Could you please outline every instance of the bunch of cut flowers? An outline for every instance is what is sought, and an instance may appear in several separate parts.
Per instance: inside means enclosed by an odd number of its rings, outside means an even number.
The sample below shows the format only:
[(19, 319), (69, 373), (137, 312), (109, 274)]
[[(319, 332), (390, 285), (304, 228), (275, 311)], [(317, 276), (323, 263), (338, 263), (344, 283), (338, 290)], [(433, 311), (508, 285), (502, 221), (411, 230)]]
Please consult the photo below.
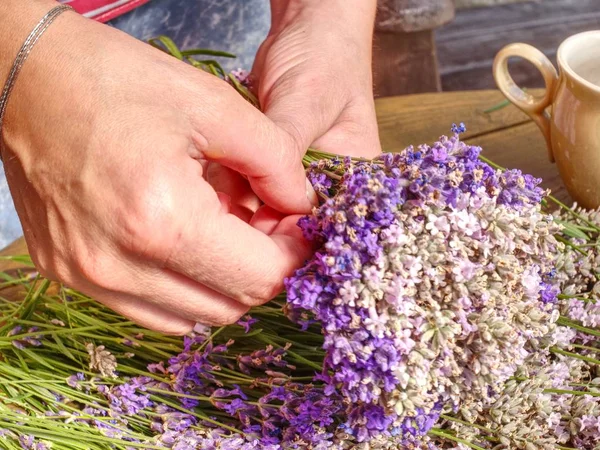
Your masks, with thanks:
[[(212, 329), (198, 328), (182, 339), (144, 330), (67, 286), (56, 288), (33, 271), (2, 275), (1, 288), (19, 286), (27, 291), (22, 302), (0, 301), (0, 447), (8, 449), (353, 449), (600, 449), (600, 270), (600, 212), (565, 207), (539, 187), (540, 180), (515, 170), (503, 170), (481, 156), (481, 148), (461, 142), (462, 123), (431, 145), (420, 145), (370, 161), (340, 157), (311, 150), (304, 156), (307, 173), (322, 203), (299, 222), (306, 238), (316, 243), (317, 253), (286, 281), (286, 293), (230, 326)], [(226, 73), (213, 58), (229, 54), (199, 50), (181, 51), (164, 36), (152, 44), (228, 81), (256, 106), (243, 72)]]

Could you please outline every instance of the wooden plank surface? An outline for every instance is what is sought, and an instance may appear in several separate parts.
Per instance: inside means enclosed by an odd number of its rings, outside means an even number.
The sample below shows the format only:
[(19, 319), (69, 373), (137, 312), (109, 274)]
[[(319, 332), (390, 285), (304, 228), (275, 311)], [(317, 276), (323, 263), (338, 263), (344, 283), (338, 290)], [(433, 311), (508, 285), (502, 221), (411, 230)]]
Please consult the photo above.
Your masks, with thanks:
[[(535, 125), (522, 113), (511, 105), (488, 114), (484, 111), (499, 103), (503, 98), (498, 91), (467, 91), (459, 92), (424, 94), (378, 99), (376, 103), (382, 144), (385, 151), (399, 151), (412, 144), (433, 143), (441, 134), (448, 134), (452, 122), (464, 122), (467, 126), (467, 132), (464, 136), (466, 141), (483, 147), (483, 154), (497, 163), (506, 167), (519, 168), (528, 173), (544, 178), (544, 186), (550, 188), (562, 200), (568, 202), (568, 197), (561, 183), (555, 166), (549, 163), (543, 137)], [(0, 255), (19, 255), (28, 253), (24, 239), (20, 239), (0, 252)], [(8, 261), (0, 261), (0, 271), (13, 270), (21, 266), (16, 263)]]
[[(458, 11), (454, 21), (436, 30), (436, 42), (443, 91), (486, 89), (495, 88), (492, 73), (492, 61), (498, 51), (506, 45), (515, 42), (525, 42), (537, 47), (555, 63), (557, 49), (561, 42), (569, 36), (581, 32), (600, 28), (600, 0), (543, 0)], [(518, 84), (528, 87), (543, 87), (543, 80), (532, 65), (522, 61), (516, 61), (510, 65), (514, 79)]]
[(411, 33), (397, 33), (375, 32), (373, 58), (373, 64), (375, 95), (379, 97), (385, 97), (426, 92), (436, 92), (441, 91), (440, 79), (437, 64), (434, 39), (432, 29)]
[(409, 145), (431, 142), (441, 135), (449, 133), (452, 123), (464, 122), (467, 127), (466, 138), (480, 135), (504, 128), (526, 123), (530, 120), (526, 115), (512, 105), (490, 113), (484, 112), (490, 108), (502, 102), (504, 98), (500, 91), (491, 91), (433, 93), (377, 99), (376, 103), (378, 120), (382, 145), (385, 151), (399, 151)]
[(399, 151), (410, 145), (434, 142), (441, 134), (448, 134), (452, 123), (465, 122), (468, 131), (463, 137), (466, 142), (483, 147), (482, 154), (502, 166), (509, 168), (518, 168), (544, 180), (543, 186), (551, 190), (555, 196), (567, 203), (571, 202), (564, 188), (555, 165), (549, 162), (544, 139), (536, 125), (523, 113), (515, 107), (511, 105), (492, 112), (484, 112), (503, 100), (502, 94), (497, 91), (466, 91), (456, 92), (424, 94), (390, 98), (377, 100), (377, 112), (383, 151)]

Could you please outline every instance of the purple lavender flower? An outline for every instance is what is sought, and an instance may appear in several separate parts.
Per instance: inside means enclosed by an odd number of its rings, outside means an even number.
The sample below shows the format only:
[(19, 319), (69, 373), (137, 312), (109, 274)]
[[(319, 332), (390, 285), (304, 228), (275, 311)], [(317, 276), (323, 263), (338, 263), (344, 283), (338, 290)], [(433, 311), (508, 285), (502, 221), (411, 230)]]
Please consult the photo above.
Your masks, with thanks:
[[(38, 347), (42, 345), (41, 336), (32, 335), (34, 336), (25, 336), (19, 339), (13, 339), (11, 342), (12, 345), (17, 348), (22, 350), (28, 347)], [(18, 336), (23, 330), (22, 326), (18, 325), (8, 332), (7, 336), (11, 337), (14, 336)], [(28, 334), (34, 333), (40, 329), (37, 327), (31, 327), (25, 332)]]
[(552, 303), (556, 303), (558, 299), (558, 294), (560, 293), (560, 289), (556, 286), (543, 282), (541, 286), (540, 294), (540, 298), (543, 303), (547, 304)]
[(457, 127), (457, 125), (453, 123), (451, 127), (451, 131), (456, 134), (460, 134), (466, 132), (466, 128), (465, 124), (461, 122)]
[(250, 73), (242, 68), (239, 68), (230, 72), (230, 75), (235, 78), (235, 80), (244, 86), (249, 87), (251, 83), (250, 77)]
[(238, 320), (237, 324), (243, 327), (246, 333), (249, 333), (253, 325), (260, 321), (259, 320), (248, 315), (247, 315), (242, 318)]
[(78, 382), (86, 380), (85, 379), (85, 375), (83, 373), (79, 372), (74, 375), (69, 376), (66, 381), (67, 385), (71, 387), (76, 389), (81, 390), (81, 384)]
[(130, 339), (126, 338), (122, 341), (124, 345), (131, 347), (138, 347), (141, 345), (136, 342)]
[(22, 449), (27, 450), (50, 450), (50, 446), (46, 443), (38, 440), (33, 437), (35, 436), (27, 435), (20, 435), (18, 439), (20, 445)]
[(8, 332), (7, 335), (8, 337), (13, 336), (18, 334), (22, 331), (23, 327), (21, 325), (17, 325)]
[[(481, 149), (461, 143), (457, 134), (464, 131), (464, 124), (453, 125), (454, 137), (443, 137), (432, 146), (409, 147), (398, 155), (383, 155), (376, 163), (349, 161), (313, 164), (309, 179), (320, 180), (319, 173), (335, 171), (342, 179), (321, 194), (333, 193), (314, 214), (298, 222), (307, 237), (321, 244), (313, 259), (286, 281), (289, 318), (294, 319), (304, 314), (322, 324), (326, 354), (322, 376), (328, 392), (338, 392), (347, 402), (347, 424), (359, 442), (397, 430), (404, 435), (422, 436), (434, 425), (444, 404), (455, 408), (474, 398), (493, 398), (505, 380), (513, 374), (527, 353), (524, 349), (529, 339), (545, 336), (557, 315), (552, 315), (554, 289), (545, 287), (539, 273), (549, 273), (554, 265), (546, 249), (558, 246), (552, 235), (557, 229), (549, 217), (541, 213), (539, 180), (516, 171), (498, 172), (478, 159)], [(524, 311), (535, 320), (519, 324), (519, 311)], [(460, 392), (451, 387), (457, 385), (467, 388)]]

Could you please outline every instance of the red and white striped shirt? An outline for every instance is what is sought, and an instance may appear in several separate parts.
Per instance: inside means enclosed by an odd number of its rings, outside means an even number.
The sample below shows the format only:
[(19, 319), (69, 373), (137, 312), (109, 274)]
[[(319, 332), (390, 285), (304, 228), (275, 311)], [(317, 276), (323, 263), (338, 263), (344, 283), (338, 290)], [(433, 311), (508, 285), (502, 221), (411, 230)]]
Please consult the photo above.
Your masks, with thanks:
[(135, 8), (149, 1), (150, 0), (59, 0), (60, 3), (67, 4), (71, 6), (78, 12), (86, 17), (92, 18), (101, 22), (106, 22)]

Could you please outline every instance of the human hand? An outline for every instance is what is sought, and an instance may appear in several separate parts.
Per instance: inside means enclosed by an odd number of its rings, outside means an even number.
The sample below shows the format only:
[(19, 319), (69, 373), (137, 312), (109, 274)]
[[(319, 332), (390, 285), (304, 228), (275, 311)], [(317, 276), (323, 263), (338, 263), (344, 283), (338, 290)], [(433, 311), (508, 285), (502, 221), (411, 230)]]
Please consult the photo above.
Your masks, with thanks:
[[(246, 175), (250, 188), (268, 202), (283, 204), (296, 213), (307, 212), (312, 207), (306, 193), (306, 179), (291, 138), (221, 80), (193, 68), (111, 28), (88, 21), (73, 13), (64, 13), (43, 36), (23, 68), (9, 102), (2, 133), (5, 169), (31, 256), (41, 273), (88, 294), (107, 306), (145, 326), (168, 333), (186, 333), (196, 323), (223, 324), (235, 321), (252, 305), (264, 303), (281, 291), (283, 279), (307, 258), (311, 252), (296, 226), (297, 216), (283, 216), (263, 207), (255, 214), (257, 203), (249, 204), (246, 212), (233, 205), (229, 195), (217, 192), (205, 178), (209, 160)], [(39, 19), (56, 3), (49, 1), (24, 2), (8, 0), (15, 9), (14, 23), (3, 17), (0, 29), (17, 29), (23, 16)], [(0, 80), (8, 72), (8, 60), (0, 58)]]
[(269, 35), (259, 50), (252, 73), (252, 77), (263, 110), (267, 116), (291, 135), (299, 148), (304, 149), (310, 146), (327, 152), (354, 156), (373, 157), (381, 152), (374, 106), (371, 67), (373, 30), (376, 5), (376, 0), (329, 0), (271, 0), (272, 26)]

